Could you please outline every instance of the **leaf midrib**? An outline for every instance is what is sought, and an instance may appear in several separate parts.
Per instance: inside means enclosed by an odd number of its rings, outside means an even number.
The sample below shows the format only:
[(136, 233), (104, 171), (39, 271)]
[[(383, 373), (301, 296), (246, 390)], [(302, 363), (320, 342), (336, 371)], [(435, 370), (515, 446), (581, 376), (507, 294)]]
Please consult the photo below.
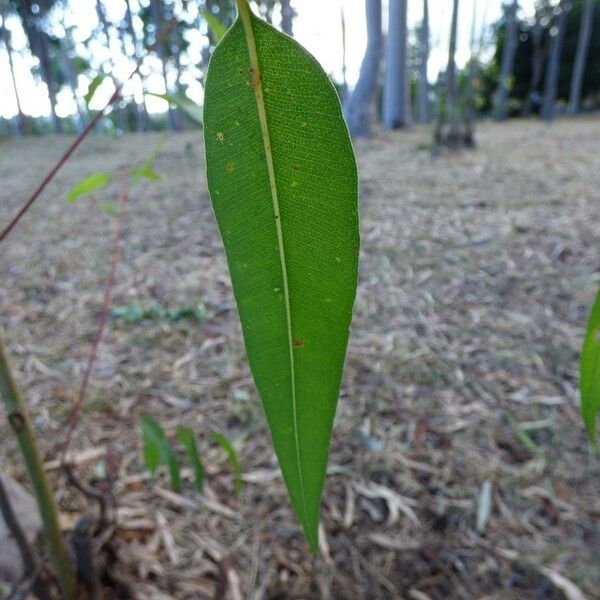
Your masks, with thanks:
[(237, 0), (239, 18), (242, 23), (248, 48), (252, 77), (251, 84), (254, 90), (265, 154), (274, 214), (283, 284), (283, 292), (286, 315), (286, 319), (288, 342), (288, 350), (290, 365), (293, 427), (296, 458), (303, 512), (306, 523), (310, 526), (304, 488), (303, 473), (301, 464), (297, 408), (295, 367), (290, 299), (286, 262), (277, 186), (273, 161), (272, 151), (262, 85), (262, 80), (256, 45), (251, 13), (247, 0)]

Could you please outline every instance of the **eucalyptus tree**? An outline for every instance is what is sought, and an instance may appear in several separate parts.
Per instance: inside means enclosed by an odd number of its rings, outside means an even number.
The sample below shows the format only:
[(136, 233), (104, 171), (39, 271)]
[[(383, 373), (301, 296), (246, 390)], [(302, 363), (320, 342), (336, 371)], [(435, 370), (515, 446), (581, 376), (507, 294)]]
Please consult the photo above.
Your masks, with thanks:
[(542, 80), (545, 60), (548, 50), (548, 39), (544, 37), (544, 29), (542, 23), (546, 16), (547, 9), (539, 6), (536, 9), (533, 23), (530, 29), (532, 51), (531, 62), (531, 74), (528, 89), (521, 113), (524, 116), (529, 116), (532, 110), (535, 96)]
[(295, 11), (291, 5), (291, 0), (280, 0), (281, 16), (281, 27), (282, 31), (291, 36), (293, 36), (293, 20), (295, 15)]
[(509, 84), (513, 71), (514, 62), (518, 41), (518, 25), (517, 14), (519, 6), (517, 0), (513, 0), (512, 4), (506, 9), (506, 19), (501, 67), (496, 91), (494, 99), (494, 116), (496, 120), (502, 120), (506, 118), (509, 93)]
[(593, 25), (594, 6), (595, 0), (585, 0), (584, 7), (582, 13), (575, 62), (574, 68), (572, 73), (568, 106), (567, 110), (569, 114), (574, 114), (580, 111), (581, 93), (591, 37)]
[(418, 99), (418, 121), (422, 123), (429, 123), (430, 116), (428, 92), (429, 92), (428, 79), (429, 43), (429, 9), (428, 0), (423, 0), (423, 15), (419, 37), (419, 76)]
[(51, 116), (56, 134), (62, 132), (62, 123), (56, 112), (58, 86), (53, 65), (53, 55), (46, 27), (47, 14), (54, 4), (56, 0), (19, 0), (16, 4), (16, 8), (21, 20), (31, 52), (39, 60), (39, 72), (48, 92)]
[(21, 99), (16, 79), (14, 65), (12, 41), (11, 40), (11, 33), (6, 26), (6, 20), (8, 13), (8, 1), (0, 0), (0, 40), (3, 44), (7, 55), (12, 87), (17, 109), (17, 130), (18, 134), (25, 134), (27, 129), (27, 122), (22, 109)]
[[(134, 24), (134, 18), (130, 0), (125, 0), (125, 30), (129, 36), (133, 49), (133, 57), (138, 64), (141, 59), (143, 49)], [(136, 116), (137, 127), (140, 132), (149, 128), (150, 123), (145, 100), (145, 93), (146, 91), (143, 77), (138, 72), (134, 77), (138, 90), (142, 96), (142, 103), (136, 103), (137, 118)], [(123, 44), (125, 43), (123, 35)]]
[[(153, 36), (157, 36), (164, 26), (165, 22), (164, 13), (164, 3), (159, 0), (151, 0), (149, 5), (150, 11), (150, 22), (146, 25), (151, 25), (151, 29)], [(167, 67), (168, 56), (166, 50), (166, 42), (164, 41), (157, 45), (156, 53), (161, 64), (161, 72), (166, 95), (170, 92), (168, 80)], [(178, 128), (177, 118), (174, 110), (169, 103), (168, 110), (168, 126), (169, 130), (174, 130)]]
[(544, 86), (544, 97), (542, 107), (542, 117), (547, 120), (551, 120), (555, 114), (555, 107), (558, 90), (560, 71), (560, 63), (563, 44), (566, 28), (566, 24), (567, 0), (561, 0), (556, 12), (554, 25), (550, 32), (551, 37), (550, 48), (550, 52), (547, 65)]
[(382, 0), (365, 0), (367, 36), (367, 44), (356, 85), (352, 93), (348, 98), (344, 107), (345, 116), (350, 132), (353, 136), (366, 136), (370, 135), (375, 112), (375, 101), (380, 71), (383, 45), (382, 22)]
[(386, 129), (393, 129), (405, 127), (410, 124), (410, 87), (407, 63), (408, 38), (407, 17), (407, 0), (389, 0), (388, 31), (386, 49), (386, 67), (383, 94), (382, 112), (383, 124)]
[[(98, 20), (98, 26), (104, 37), (106, 46), (112, 58), (110, 30), (109, 22), (106, 16), (105, 9), (102, 0), (96, 0), (96, 9)], [(114, 109), (117, 127), (123, 131), (126, 129), (127, 125), (124, 112), (119, 103), (115, 103)], [(107, 63), (103, 64), (103, 69), (106, 75), (110, 76), (113, 80), (115, 88), (118, 84), (114, 76), (114, 64), (112, 60)]]
[(446, 72), (446, 88), (447, 92), (446, 103), (446, 109), (450, 125), (450, 137), (453, 139), (458, 139), (459, 135), (458, 104), (458, 93), (456, 81), (456, 64), (455, 60), (457, 41), (457, 30), (459, 6), (459, 0), (453, 0), (453, 8), (450, 33), (448, 60)]

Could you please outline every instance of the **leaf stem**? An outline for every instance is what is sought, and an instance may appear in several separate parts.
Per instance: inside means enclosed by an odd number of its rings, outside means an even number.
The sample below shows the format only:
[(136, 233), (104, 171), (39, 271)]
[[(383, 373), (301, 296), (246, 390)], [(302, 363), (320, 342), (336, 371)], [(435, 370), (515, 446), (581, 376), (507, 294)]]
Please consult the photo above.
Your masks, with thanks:
[(4, 400), (9, 423), (17, 439), (31, 482), (38, 505), (47, 539), (49, 554), (64, 600), (74, 600), (76, 596), (77, 583), (75, 573), (63, 534), (59, 523), (58, 510), (51, 486), (44, 470), (41, 456), (26, 407), (12, 374), (1, 336), (0, 337), (0, 394)]

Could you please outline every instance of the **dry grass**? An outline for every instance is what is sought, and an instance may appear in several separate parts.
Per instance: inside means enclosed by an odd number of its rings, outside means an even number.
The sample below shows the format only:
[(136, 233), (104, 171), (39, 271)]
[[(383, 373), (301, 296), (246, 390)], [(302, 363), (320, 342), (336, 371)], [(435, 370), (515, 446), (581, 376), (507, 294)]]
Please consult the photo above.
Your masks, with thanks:
[[(156, 166), (163, 180), (131, 189), (126, 220), (126, 248), (118, 272), (113, 305), (139, 304), (172, 307), (202, 302), (208, 310), (206, 322), (111, 321), (100, 351), (75, 444), (77, 453), (98, 449), (77, 471), (83, 478), (99, 474), (105, 447), (122, 458), (116, 496), (122, 522), (113, 539), (120, 559), (115, 571), (134, 588), (136, 598), (212, 598), (226, 578), (229, 598), (439, 599), (494, 598), (572, 598), (558, 572), (595, 599), (600, 588), (600, 464), (588, 448), (577, 411), (577, 357), (587, 311), (600, 280), (600, 152), (600, 120), (584, 119), (546, 126), (534, 121), (481, 127), (477, 151), (434, 157), (425, 147), (430, 133), (423, 129), (380, 136), (357, 144), (362, 177), (362, 262), (360, 287), (323, 508), (324, 553), (314, 564), (290, 510), (246, 363), (224, 257), (206, 192), (200, 132), (170, 136)], [(89, 171), (118, 169), (145, 159), (159, 137), (130, 135), (118, 140), (96, 137), (87, 142), (3, 247), (0, 262), (0, 317), (46, 458), (55, 459), (95, 331), (115, 221), (97, 206), (117, 196), (117, 186), (68, 206), (64, 199), (70, 186)], [(146, 478), (140, 455), (139, 422), (142, 414), (154, 414), (170, 432), (180, 422), (194, 427), (209, 472), (207, 502), (196, 504), (191, 480), (180, 497), (169, 492), (165, 474), (153, 483)], [(50, 138), (3, 143), (0, 147), (0, 222), (5, 222), (68, 141)], [(246, 482), (237, 500), (226, 456), (209, 438), (210, 429), (220, 429), (236, 442)], [(52, 471), (66, 522), (90, 508)], [(22, 479), (17, 452), (2, 418), (2, 470)], [(483, 534), (475, 529), (479, 494), (485, 481), (492, 483), (491, 513)]]

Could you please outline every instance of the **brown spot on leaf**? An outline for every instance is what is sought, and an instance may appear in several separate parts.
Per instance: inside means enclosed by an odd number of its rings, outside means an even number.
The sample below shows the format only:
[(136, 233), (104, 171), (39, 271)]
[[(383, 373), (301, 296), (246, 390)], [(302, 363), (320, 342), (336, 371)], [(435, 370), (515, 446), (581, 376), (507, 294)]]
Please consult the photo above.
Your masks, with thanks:
[(293, 341), (293, 346), (297, 348), (302, 347), (304, 346), (304, 342), (305, 343), (303, 338), (299, 338), (294, 340)]

